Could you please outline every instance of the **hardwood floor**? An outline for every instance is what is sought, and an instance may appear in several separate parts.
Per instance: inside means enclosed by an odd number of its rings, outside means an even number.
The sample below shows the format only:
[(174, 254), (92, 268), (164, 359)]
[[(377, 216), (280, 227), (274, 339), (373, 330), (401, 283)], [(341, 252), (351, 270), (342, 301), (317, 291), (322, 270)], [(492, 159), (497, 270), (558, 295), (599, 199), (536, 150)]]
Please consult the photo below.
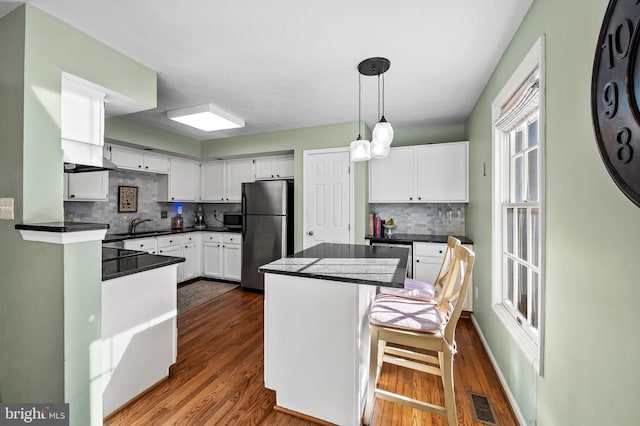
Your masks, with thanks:
[[(275, 393), (263, 387), (263, 295), (235, 289), (207, 303), (178, 316), (178, 358), (170, 377), (157, 385), (141, 397), (106, 419), (105, 425), (275, 425), (305, 426), (315, 424), (274, 410)], [(460, 319), (456, 336), (459, 351), (454, 361), (458, 420), (461, 425), (484, 425), (473, 420), (468, 392), (486, 394), (491, 402), (498, 424), (503, 426), (517, 424), (493, 369), (470, 320)], [(442, 405), (442, 384), (438, 378), (396, 367), (385, 365), (380, 378), (380, 388), (403, 390), (406, 394)], [(378, 399), (375, 409), (372, 425), (445, 425), (447, 419)]]

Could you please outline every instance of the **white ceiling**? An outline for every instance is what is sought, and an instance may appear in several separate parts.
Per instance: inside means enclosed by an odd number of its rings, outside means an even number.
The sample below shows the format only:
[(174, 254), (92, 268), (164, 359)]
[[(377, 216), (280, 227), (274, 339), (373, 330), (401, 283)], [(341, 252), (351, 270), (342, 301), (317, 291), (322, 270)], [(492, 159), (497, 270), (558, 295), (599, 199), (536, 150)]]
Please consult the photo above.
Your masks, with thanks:
[[(31, 4), (60, 19), (158, 72), (158, 108), (130, 115), (135, 121), (201, 140), (354, 121), (358, 118), (358, 62), (369, 57), (382, 56), (391, 60), (391, 69), (385, 74), (386, 92), (385, 115), (397, 131), (434, 125), (463, 124), (470, 113), (493, 70), (533, 0), (399, 0), (325, 0), (321, 1), (275, 0), (268, 1), (172, 0), (26, 0)], [(214, 132), (202, 132), (168, 120), (165, 111), (204, 103), (212, 103), (246, 121), (246, 128)], [(377, 78), (362, 76), (362, 98), (363, 118), (372, 128), (376, 121)], [(20, 2), (0, 0), (0, 17)]]

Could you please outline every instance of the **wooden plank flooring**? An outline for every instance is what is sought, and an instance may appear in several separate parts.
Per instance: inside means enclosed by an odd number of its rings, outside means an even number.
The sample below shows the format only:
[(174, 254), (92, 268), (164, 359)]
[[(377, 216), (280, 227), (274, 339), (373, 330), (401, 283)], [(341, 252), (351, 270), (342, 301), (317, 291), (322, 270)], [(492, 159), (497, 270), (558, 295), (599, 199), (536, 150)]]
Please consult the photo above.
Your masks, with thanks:
[[(178, 358), (170, 378), (160, 383), (140, 398), (107, 418), (105, 425), (267, 425), (306, 426), (315, 424), (274, 410), (275, 393), (263, 387), (263, 295), (236, 289), (178, 316)], [(458, 420), (461, 425), (484, 425), (473, 421), (468, 392), (482, 393), (489, 397), (500, 426), (513, 425), (517, 423), (472, 323), (469, 319), (460, 319), (456, 336), (459, 351), (454, 360)], [(442, 385), (439, 378), (394, 366), (384, 365), (379, 386), (438, 404), (443, 404)], [(447, 419), (378, 399), (372, 424), (376, 426), (401, 425), (445, 425)]]

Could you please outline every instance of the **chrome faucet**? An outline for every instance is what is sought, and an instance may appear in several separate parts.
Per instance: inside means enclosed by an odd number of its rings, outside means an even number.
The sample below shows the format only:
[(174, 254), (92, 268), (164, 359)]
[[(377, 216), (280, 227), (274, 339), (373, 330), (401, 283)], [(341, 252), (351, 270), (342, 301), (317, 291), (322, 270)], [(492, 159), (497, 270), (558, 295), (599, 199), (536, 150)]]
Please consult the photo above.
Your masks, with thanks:
[(150, 221), (153, 219), (143, 219), (139, 217), (137, 218), (132, 219), (129, 225), (129, 232), (130, 234), (134, 234), (136, 231), (136, 227), (140, 224), (144, 222)]

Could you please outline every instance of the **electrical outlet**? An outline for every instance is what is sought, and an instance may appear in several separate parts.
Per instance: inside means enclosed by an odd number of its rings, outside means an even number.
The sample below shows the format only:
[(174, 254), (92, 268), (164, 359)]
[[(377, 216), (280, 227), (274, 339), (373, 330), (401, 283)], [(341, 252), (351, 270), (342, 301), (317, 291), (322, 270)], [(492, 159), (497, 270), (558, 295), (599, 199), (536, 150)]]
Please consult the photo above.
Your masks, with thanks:
[(14, 220), (14, 198), (0, 198), (0, 219), (7, 220)]
[(161, 218), (167, 218), (167, 211), (161, 211)]

